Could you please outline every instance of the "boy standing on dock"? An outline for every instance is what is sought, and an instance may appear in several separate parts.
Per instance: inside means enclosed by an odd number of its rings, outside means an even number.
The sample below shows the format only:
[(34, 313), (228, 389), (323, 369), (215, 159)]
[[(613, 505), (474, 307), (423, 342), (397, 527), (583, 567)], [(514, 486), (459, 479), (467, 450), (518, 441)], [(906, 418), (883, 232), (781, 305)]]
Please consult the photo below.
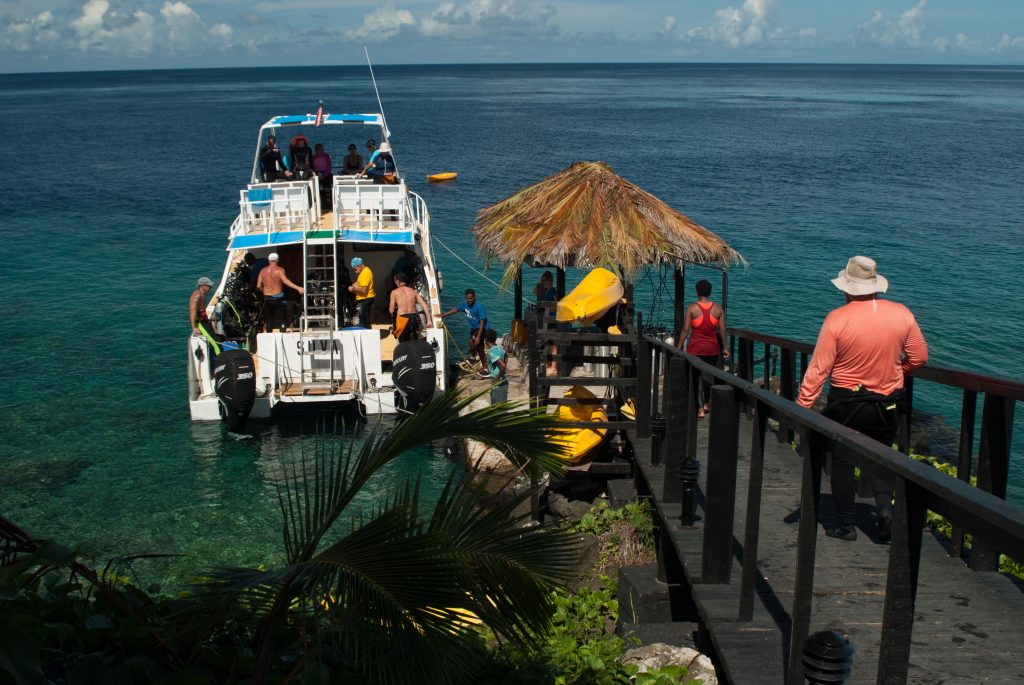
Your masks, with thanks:
[(490, 401), (492, 405), (498, 403), (507, 401), (508, 397), (507, 362), (507, 357), (505, 349), (497, 343), (497, 333), (493, 330), (485, 330), (484, 338), (487, 355), (489, 376), (493, 385), (490, 391)]
[[(810, 364), (801, 386), (797, 403), (807, 408), (812, 407), (827, 378), (831, 381), (824, 415), (888, 446), (892, 445), (898, 430), (898, 410), (904, 399), (904, 376), (925, 364), (928, 358), (927, 345), (918, 325), (909, 309), (900, 303), (877, 299), (877, 294), (886, 292), (889, 282), (877, 272), (875, 260), (855, 255), (832, 282), (846, 297), (846, 304), (828, 314), (821, 329)], [(854, 466), (833, 453), (831, 485), (839, 526), (826, 531), (829, 536), (849, 541), (856, 540)], [(887, 542), (891, 537), (892, 515), (892, 491), (884, 482), (872, 478), (876, 502), (876, 520), (880, 539)]]

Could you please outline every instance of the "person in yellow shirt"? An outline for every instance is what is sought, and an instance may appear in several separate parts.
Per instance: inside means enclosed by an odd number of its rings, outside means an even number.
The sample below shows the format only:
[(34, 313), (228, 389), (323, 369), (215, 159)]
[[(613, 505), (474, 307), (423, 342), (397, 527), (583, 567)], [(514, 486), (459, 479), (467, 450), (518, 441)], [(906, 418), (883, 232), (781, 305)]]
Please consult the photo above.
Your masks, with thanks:
[(362, 259), (358, 257), (353, 257), (350, 263), (357, 276), (355, 283), (347, 287), (350, 292), (354, 293), (355, 297), (358, 315), (358, 325), (365, 328), (371, 328), (370, 312), (375, 298), (373, 275), (371, 269), (365, 265)]

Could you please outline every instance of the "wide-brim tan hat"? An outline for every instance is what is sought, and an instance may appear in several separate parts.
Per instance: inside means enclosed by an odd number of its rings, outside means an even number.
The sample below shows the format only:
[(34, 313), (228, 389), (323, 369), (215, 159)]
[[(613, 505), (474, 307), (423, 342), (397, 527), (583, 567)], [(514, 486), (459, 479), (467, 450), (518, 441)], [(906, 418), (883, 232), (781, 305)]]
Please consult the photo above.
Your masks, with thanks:
[(877, 273), (877, 265), (873, 259), (863, 256), (854, 256), (848, 262), (846, 269), (839, 272), (837, 278), (830, 280), (839, 290), (854, 296), (859, 296), (886, 292), (888, 287), (888, 280)]

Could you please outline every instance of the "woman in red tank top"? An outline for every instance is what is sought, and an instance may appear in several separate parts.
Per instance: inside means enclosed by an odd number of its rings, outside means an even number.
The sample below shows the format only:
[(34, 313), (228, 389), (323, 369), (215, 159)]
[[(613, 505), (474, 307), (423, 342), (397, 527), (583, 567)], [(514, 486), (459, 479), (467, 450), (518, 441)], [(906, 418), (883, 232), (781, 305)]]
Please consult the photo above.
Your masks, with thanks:
[[(724, 309), (709, 299), (712, 288), (710, 282), (702, 279), (696, 285), (697, 301), (689, 306), (684, 317), (683, 328), (677, 339), (677, 347), (682, 349), (684, 341), (689, 337), (685, 352), (695, 355), (707, 363), (718, 366), (721, 356), (729, 357), (729, 352), (724, 347), (724, 343), (727, 338)], [(710, 389), (710, 382), (702, 380), (700, 406), (697, 417), (702, 418), (709, 409)]]

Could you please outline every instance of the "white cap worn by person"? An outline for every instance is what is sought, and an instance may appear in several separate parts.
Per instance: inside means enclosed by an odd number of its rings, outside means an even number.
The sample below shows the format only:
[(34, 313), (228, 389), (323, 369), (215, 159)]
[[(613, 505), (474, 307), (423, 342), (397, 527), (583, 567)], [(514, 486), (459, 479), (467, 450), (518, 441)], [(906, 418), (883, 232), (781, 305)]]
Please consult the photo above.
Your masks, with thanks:
[(268, 261), (271, 262), (275, 262), (279, 261), (279, 255), (275, 252), (271, 253), (268, 257)]
[(205, 285), (206, 286), (213, 287), (213, 282), (209, 278), (205, 277), (200, 277), (197, 282), (197, 288)]

